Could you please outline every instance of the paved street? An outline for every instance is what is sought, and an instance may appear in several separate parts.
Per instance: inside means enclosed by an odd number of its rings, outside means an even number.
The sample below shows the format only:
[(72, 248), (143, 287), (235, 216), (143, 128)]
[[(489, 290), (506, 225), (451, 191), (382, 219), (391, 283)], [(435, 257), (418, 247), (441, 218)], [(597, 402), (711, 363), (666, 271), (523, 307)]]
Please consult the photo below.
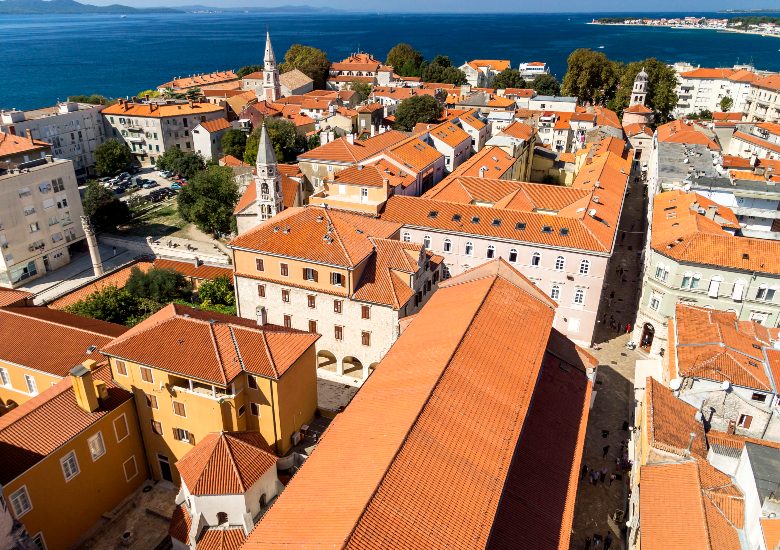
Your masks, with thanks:
[[(620, 530), (624, 521), (610, 523), (607, 518), (626, 509), (628, 480), (627, 472), (617, 471), (616, 459), (621, 455), (621, 443), (629, 439), (629, 432), (624, 429), (624, 422), (630, 422), (629, 411), (632, 406), (634, 366), (637, 359), (641, 358), (640, 353), (625, 348), (631, 336), (626, 333), (626, 324), (634, 324), (640, 288), (641, 263), (637, 251), (641, 251), (644, 241), (644, 201), (642, 184), (634, 183), (625, 203), (618, 240), (618, 248), (612, 262), (607, 282), (606, 299), (599, 314), (600, 323), (595, 338), (599, 349), (590, 350), (600, 360), (595, 388), (596, 396), (590, 414), (582, 463), (593, 469), (607, 468), (607, 480), (594, 486), (586, 475), (581, 481), (578, 489), (571, 543), (571, 549), (584, 549), (585, 539), (597, 533), (604, 537), (611, 530), (614, 541), (612, 549), (623, 548)], [(613, 473), (620, 477), (610, 484), (609, 476)]]

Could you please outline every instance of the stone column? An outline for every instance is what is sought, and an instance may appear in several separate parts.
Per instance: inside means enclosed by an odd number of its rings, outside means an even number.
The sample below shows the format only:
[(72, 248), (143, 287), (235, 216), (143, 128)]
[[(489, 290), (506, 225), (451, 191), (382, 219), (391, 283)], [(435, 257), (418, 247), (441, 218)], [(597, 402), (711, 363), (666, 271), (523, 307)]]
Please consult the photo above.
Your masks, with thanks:
[(91, 258), (93, 270), (96, 277), (101, 276), (104, 272), (96, 235), (88, 216), (81, 216), (81, 221), (86, 237), (87, 243)]

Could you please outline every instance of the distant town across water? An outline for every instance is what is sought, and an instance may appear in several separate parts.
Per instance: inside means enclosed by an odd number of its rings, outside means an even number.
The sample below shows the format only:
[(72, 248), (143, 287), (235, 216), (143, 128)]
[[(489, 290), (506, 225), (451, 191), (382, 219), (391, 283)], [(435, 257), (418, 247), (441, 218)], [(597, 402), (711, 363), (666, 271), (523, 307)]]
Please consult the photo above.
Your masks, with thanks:
[[(525, 61), (545, 61), (560, 80), (565, 72), (567, 55), (576, 48), (593, 48), (616, 60), (627, 61), (654, 56), (666, 62), (684, 61), (703, 66), (731, 66), (737, 63), (751, 63), (759, 69), (780, 71), (780, 42), (775, 38), (735, 33), (635, 26), (588, 25), (595, 18), (621, 14), (506, 14), (470, 15), (422, 14), (339, 14), (178, 13), (131, 15), (125, 17), (100, 15), (0, 16), (0, 62), (5, 70), (0, 88), (0, 108), (28, 109), (49, 105), (70, 95), (96, 93), (112, 97), (126, 97), (179, 76), (262, 63), (264, 31), (269, 26), (280, 58), (292, 43), (305, 43), (325, 50), (331, 60), (341, 59), (356, 51), (369, 51), (382, 60), (394, 44), (408, 41), (429, 59), (437, 54), (448, 55), (456, 65), (473, 58), (510, 59), (514, 67)], [(642, 14), (646, 17), (665, 17), (669, 14)], [(689, 14), (720, 18), (720, 14)]]

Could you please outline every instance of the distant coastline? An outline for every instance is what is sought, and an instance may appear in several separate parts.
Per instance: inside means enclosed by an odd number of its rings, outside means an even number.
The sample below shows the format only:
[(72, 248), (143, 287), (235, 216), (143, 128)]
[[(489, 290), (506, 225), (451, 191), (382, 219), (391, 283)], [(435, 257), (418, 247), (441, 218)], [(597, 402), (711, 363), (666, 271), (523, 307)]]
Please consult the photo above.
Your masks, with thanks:
[[(668, 28), (679, 30), (707, 30), (768, 37), (780, 38), (780, 18), (761, 18), (764, 19), (773, 19), (777, 22), (768, 22), (760, 24), (746, 23), (741, 23), (740, 18), (711, 20), (704, 18), (685, 17), (668, 19), (649, 19), (625, 17), (627, 18), (609, 18), (595, 19), (585, 24), (595, 25), (637, 27)], [(744, 25), (749, 28), (736, 28)], [(737, 24), (732, 22), (737, 20)]]

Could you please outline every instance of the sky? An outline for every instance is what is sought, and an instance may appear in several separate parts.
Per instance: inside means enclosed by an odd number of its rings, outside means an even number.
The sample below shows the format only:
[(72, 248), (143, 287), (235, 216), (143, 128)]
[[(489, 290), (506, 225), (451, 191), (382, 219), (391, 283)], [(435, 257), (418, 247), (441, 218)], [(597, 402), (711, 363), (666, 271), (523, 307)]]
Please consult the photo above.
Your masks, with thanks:
[[(308, 5), (318, 7), (329, 7), (355, 11), (386, 12), (543, 12), (581, 12), (585, 13), (606, 12), (626, 12), (637, 13), (637, 3), (623, 0), (559, 0), (550, 2), (549, 0), (481, 0), (477, 2), (470, 0), (388, 0), (80, 0), (84, 3), (103, 5), (118, 3), (135, 7), (143, 7), (203, 5), (218, 7), (254, 7), (288, 5)], [(687, 0), (683, 3), (678, 0), (654, 0), (642, 11), (709, 12), (725, 9), (780, 9), (780, 0)]]

